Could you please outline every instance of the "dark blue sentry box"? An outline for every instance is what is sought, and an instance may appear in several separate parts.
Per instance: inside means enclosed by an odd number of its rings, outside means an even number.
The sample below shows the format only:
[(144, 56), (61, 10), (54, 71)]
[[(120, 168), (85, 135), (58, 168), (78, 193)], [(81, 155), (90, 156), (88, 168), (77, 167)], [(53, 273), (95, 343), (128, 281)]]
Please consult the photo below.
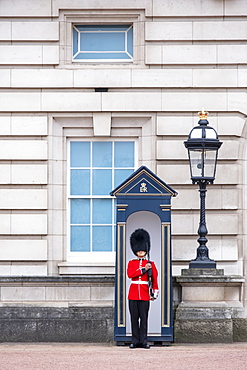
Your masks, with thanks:
[(128, 260), (136, 258), (131, 251), (129, 238), (133, 231), (138, 228), (143, 228), (149, 232), (151, 241), (150, 259), (155, 262), (159, 272), (158, 280), (160, 293), (158, 299), (150, 303), (149, 321), (148, 328), (148, 341), (155, 344), (167, 344), (173, 340), (172, 285), (171, 256), (171, 197), (178, 195), (175, 191), (145, 166), (142, 166), (109, 194), (116, 197), (117, 202), (116, 207), (116, 222), (117, 226), (116, 235), (116, 256), (115, 279), (115, 304), (114, 339), (119, 346), (131, 342), (131, 333), (127, 294), (130, 282), (126, 274)]

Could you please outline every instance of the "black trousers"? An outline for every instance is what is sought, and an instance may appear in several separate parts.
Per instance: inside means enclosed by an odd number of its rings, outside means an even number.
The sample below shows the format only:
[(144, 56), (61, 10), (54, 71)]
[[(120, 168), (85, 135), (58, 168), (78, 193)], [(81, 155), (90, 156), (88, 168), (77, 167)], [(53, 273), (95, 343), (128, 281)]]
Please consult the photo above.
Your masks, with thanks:
[(150, 302), (151, 301), (135, 300), (129, 300), (129, 307), (131, 319), (132, 341), (132, 343), (137, 344), (141, 343), (142, 344), (146, 344), (147, 342), (148, 315)]

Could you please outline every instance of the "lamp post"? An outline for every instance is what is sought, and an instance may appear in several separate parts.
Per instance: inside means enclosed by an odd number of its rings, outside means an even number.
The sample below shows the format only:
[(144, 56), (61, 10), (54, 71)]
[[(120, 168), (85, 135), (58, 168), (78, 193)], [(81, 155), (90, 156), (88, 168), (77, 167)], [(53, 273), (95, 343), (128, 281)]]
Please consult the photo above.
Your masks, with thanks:
[(217, 132), (213, 128), (208, 125), (207, 117), (208, 113), (203, 110), (198, 113), (200, 119), (197, 126), (192, 129), (188, 137), (188, 140), (183, 143), (188, 150), (188, 153), (190, 165), (191, 179), (193, 184), (199, 184), (200, 200), (200, 219), (198, 231), (199, 236), (198, 241), (199, 245), (197, 249), (197, 254), (196, 259), (192, 260), (189, 265), (189, 268), (216, 268), (216, 262), (209, 258), (209, 253), (207, 245), (206, 247), (207, 240), (206, 236), (208, 232), (206, 225), (205, 210), (206, 186), (209, 184), (213, 184), (215, 177), (218, 150), (223, 143), (219, 141)]

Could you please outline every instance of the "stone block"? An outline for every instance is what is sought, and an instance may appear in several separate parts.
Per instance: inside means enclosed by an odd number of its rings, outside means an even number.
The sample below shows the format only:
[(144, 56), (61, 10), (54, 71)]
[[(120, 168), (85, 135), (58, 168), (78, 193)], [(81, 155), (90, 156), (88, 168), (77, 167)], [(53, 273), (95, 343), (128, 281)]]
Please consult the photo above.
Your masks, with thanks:
[[(233, 238), (222, 239), (221, 237), (217, 238), (213, 236), (209, 236), (208, 239), (209, 257), (218, 262), (224, 262), (226, 263), (234, 261), (238, 261), (239, 257), (238, 250), (238, 246), (237, 239)], [(188, 237), (181, 239), (173, 238), (172, 245), (172, 255), (173, 261), (190, 261), (196, 257), (196, 250), (198, 246), (197, 240), (197, 236), (193, 237)]]
[(198, 68), (200, 69), (193, 69), (193, 87), (237, 87), (238, 85), (238, 70), (236, 69), (202, 69)]
[(176, 45), (162, 45), (162, 63), (157, 63), (157, 61), (153, 64), (167, 64), (169, 65), (176, 64), (174, 65), (187, 64), (191, 65), (194, 64), (200, 65), (201, 64), (217, 64), (217, 49), (216, 45), (179, 45), (179, 47)]
[(42, 160), (47, 159), (47, 141), (35, 140), (0, 140), (0, 156), (1, 160)]
[(0, 7), (0, 12), (1, 16), (14, 17), (14, 16), (21, 17), (26, 17), (35, 16), (33, 17), (51, 16), (51, 0), (45, 0), (41, 2), (37, 1), (27, 0), (22, 0), (21, 2), (18, 0), (11, 0), (13, 1), (5, 0), (1, 0)]
[(192, 40), (192, 22), (165, 22), (145, 22), (145, 41), (163, 41), (172, 40), (170, 41), (179, 40)]
[(233, 162), (232, 164), (221, 164), (219, 161), (217, 164), (216, 173), (215, 184), (227, 184), (229, 185), (234, 184), (238, 184), (239, 182), (239, 169), (237, 165)]
[[(173, 164), (175, 165), (158, 165), (157, 168), (157, 175), (165, 182), (170, 185), (173, 184), (175, 185), (180, 184), (184, 184), (182, 185), (188, 184), (186, 185), (191, 184), (190, 175), (189, 164), (181, 165)], [(175, 200), (172, 200), (172, 204), (175, 205), (177, 199), (173, 199)]]
[(12, 35), (11, 39), (14, 41), (59, 41), (59, 23), (52, 21), (34, 22), (30, 21), (26, 22), (12, 22)]
[(95, 88), (106, 87), (104, 88), (113, 87), (131, 87), (131, 69), (123, 69), (119, 68), (111, 69), (96, 69), (92, 68), (88, 69), (74, 70), (74, 87), (82, 87)]
[(153, 16), (160, 17), (162, 16), (167, 17), (176, 17), (181, 16), (186, 17), (199, 16), (203, 17), (208, 16), (223, 16), (223, 2), (216, 2), (213, 0), (208, 0), (206, 4), (205, 1), (201, 0), (195, 2), (194, 0), (179, 0), (175, 2), (167, 1), (153, 0)]
[(11, 276), (11, 264), (9, 263), (4, 263), (6, 264), (1, 263), (0, 266), (0, 275), (3, 276)]
[(238, 87), (245, 87), (247, 84), (247, 69), (238, 69)]
[(235, 301), (237, 303), (239, 302), (241, 298), (240, 297), (240, 288), (238, 287), (225, 287), (224, 298), (225, 301), (230, 303)]
[(0, 135), (3, 136), (8, 135), (6, 136), (10, 135), (10, 130), (11, 130), (10, 126), (11, 118), (10, 116), (4, 116), (0, 117)]
[(0, 65), (2, 64), (21, 65), (25, 64), (32, 65), (42, 64), (42, 46), (38, 45), (0, 45)]
[(0, 184), (10, 184), (11, 182), (11, 169), (10, 165), (0, 165), (0, 171), (1, 175), (0, 180)]
[(9, 88), (10, 86), (10, 70), (8, 69), (1, 69), (0, 72), (0, 87), (5, 88)]
[(47, 264), (45, 263), (39, 263), (41, 264), (34, 263), (30, 264), (20, 263), (18, 264), (12, 263), (10, 267), (10, 271), (9, 275), (12, 276), (46, 276), (47, 274)]
[(240, 16), (242, 17), (247, 15), (247, 4), (245, 0), (240, 0), (236, 1), (226, 1), (224, 5), (224, 14), (227, 16)]
[(93, 122), (94, 136), (110, 136), (111, 132), (111, 113), (94, 113), (93, 116)]
[(174, 339), (176, 343), (231, 343), (233, 340), (233, 325), (232, 320), (224, 319), (226, 320), (175, 320), (174, 325)]
[(247, 36), (247, 22), (243, 20), (234, 21), (234, 20), (230, 21), (222, 20), (223, 21), (217, 20), (218, 21), (200, 22), (193, 22), (193, 40), (223, 40), (223, 41), (228, 40), (235, 40), (237, 41), (242, 40), (246, 40)]
[(224, 143), (220, 149), (218, 153), (218, 159), (221, 160), (237, 160), (239, 157), (239, 142), (237, 141), (232, 141), (224, 140)]
[(16, 239), (17, 240), (0, 240), (0, 260), (5, 261), (47, 261), (47, 240), (23, 240), (25, 239), (20, 240)]
[(189, 261), (195, 258), (196, 256), (196, 251), (198, 244), (196, 240), (196, 236), (194, 239), (190, 237), (191, 238), (186, 237), (188, 238), (182, 240), (173, 238), (172, 243), (172, 257), (173, 261)]
[(161, 65), (163, 62), (162, 53), (162, 49), (163, 51), (162, 45), (154, 45), (148, 44), (146, 45), (145, 46), (145, 64), (157, 64)]
[(160, 69), (133, 69), (132, 72), (132, 84), (131, 82), (132, 87), (148, 87), (152, 88), (157, 87), (163, 88), (166, 87), (192, 87), (192, 69)]
[[(227, 136), (225, 135), (240, 137), (244, 128), (245, 122), (245, 120), (241, 117), (237, 115), (229, 115), (225, 116), (218, 116), (217, 125), (217, 130), (219, 137), (219, 139), (221, 135)], [(238, 70), (238, 74), (240, 75), (240, 71), (243, 71), (241, 70), (242, 69)], [(247, 78), (247, 73), (246, 76)], [(246, 82), (247, 84), (247, 79)]]
[(185, 301), (194, 302), (219, 302), (224, 301), (224, 287), (216, 286), (183, 286), (182, 291), (182, 301), (187, 302)]
[(221, 64), (245, 64), (246, 62), (247, 46), (245, 45), (218, 45), (217, 48), (217, 53), (218, 63)]
[(34, 165), (35, 164), (21, 165), (17, 165), (19, 164), (10, 166), (11, 176), (11, 183), (14, 184), (47, 184), (47, 166), (45, 165), (40, 164)]
[(11, 234), (14, 235), (46, 235), (47, 233), (47, 215), (45, 214), (11, 214), (10, 224), (11, 226)]
[(45, 116), (12, 116), (11, 119), (11, 134), (17, 136), (21, 135), (25, 136), (30, 136), (34, 135), (38, 136), (47, 135), (47, 117)]
[(236, 319), (233, 319), (233, 341), (236, 342), (246, 342), (247, 340), (247, 319), (245, 318), (240, 318)]
[[(50, 167), (49, 172), (51, 171), (51, 173), (48, 174), (53, 177), (52, 178), (52, 179), (54, 186), (55, 184), (62, 185), (64, 184), (63, 176), (65, 169), (64, 170), (65, 165), (63, 161), (59, 160), (53, 160), (55, 161), (51, 161), (52, 165), (52, 172), (51, 169)], [(58, 155), (59, 157), (59, 152)]]
[(10, 234), (10, 214), (0, 214), (0, 234)]
[(41, 111), (56, 111), (61, 112), (67, 111), (71, 112), (90, 111), (101, 111), (101, 93), (87, 93), (81, 92), (83, 93), (73, 92), (43, 92), (41, 96), (42, 101), (41, 104)]
[[(227, 99), (228, 95), (223, 92), (213, 92), (211, 93), (198, 91), (196, 92), (165, 92), (165, 91), (161, 93), (162, 95), (162, 111), (167, 112), (175, 111), (174, 112), (180, 111), (187, 112), (194, 112), (196, 107), (207, 107), (207, 111), (224, 111), (230, 110), (227, 105)], [(237, 109), (234, 110), (237, 111)]]
[(207, 226), (209, 231), (210, 229), (210, 234), (217, 234), (215, 235), (224, 234), (230, 234), (234, 235), (238, 234), (239, 230), (239, 224), (238, 215), (236, 214), (210, 214), (210, 217), (207, 218)]
[(238, 244), (237, 239), (232, 239), (226, 238), (221, 240), (221, 246), (222, 244), (221, 251), (221, 260), (224, 261), (238, 261), (239, 259)]
[(10, 92), (12, 93), (6, 92), (8, 93), (1, 93), (0, 108), (1, 112), (29, 112), (40, 111), (40, 93), (38, 92), (28, 92), (30, 93), (22, 92)]
[(184, 135), (188, 136), (193, 127), (193, 123), (192, 116), (176, 115), (173, 114), (172, 116), (157, 116), (157, 135), (168, 136), (179, 136)]
[(91, 294), (90, 299), (93, 300), (106, 300), (113, 301), (114, 299), (114, 288), (110, 287), (95, 287), (93, 286), (89, 289), (91, 290)]
[(73, 71), (69, 70), (51, 69), (33, 69), (27, 68), (29, 69), (13, 69), (11, 76), (11, 86), (14, 87), (35, 87), (35, 88), (39, 87), (54, 88), (58, 87), (58, 88), (62, 87), (64, 88), (68, 87), (73, 88)]
[(0, 189), (0, 209), (47, 209), (47, 189)]
[(10, 41), (11, 39), (11, 22), (0, 22), (0, 40), (3, 41)]
[(187, 214), (174, 214), (172, 217), (172, 234), (175, 235), (180, 235), (193, 234), (194, 232), (194, 218), (192, 213), (187, 212)]
[[(123, 1), (123, 0), (116, 2), (111, 0), (107, 0), (105, 3), (105, 9), (110, 9), (116, 11), (124, 9), (145, 9), (151, 17), (152, 3), (148, 0), (136, 0), (133, 4), (133, 0), (127, 0)], [(55, 7), (55, 12), (58, 9), (73, 9), (71, 10), (78, 9), (84, 9), (88, 10), (88, 6), (89, 7), (87, 2), (81, 2), (81, 0), (70, 0), (68, 3), (68, 0), (59, 0), (59, 7)], [(99, 10), (102, 11), (102, 4), (97, 0), (90, 0), (90, 8), (95, 10)], [(56, 15), (57, 13), (56, 12), (52, 14)], [(132, 11), (131, 14), (132, 16)]]
[(42, 48), (42, 63), (43, 65), (47, 64), (48, 65), (59, 64), (59, 45), (43, 45)]
[(45, 288), (46, 296), (46, 300), (49, 301), (71, 301), (69, 302), (76, 301), (81, 301), (90, 300), (90, 287), (81, 287), (83, 286), (77, 287), (68, 287), (64, 286), (66, 287), (47, 287)]
[(20, 286), (16, 287), (7, 287), (5, 286), (1, 288), (1, 298), (3, 302), (6, 301), (10, 301), (8, 302), (14, 301), (16, 302), (31, 301), (35, 302), (40, 301), (44, 301), (45, 299), (45, 288), (43, 287), (24, 287)]
[[(161, 111), (161, 93), (152, 92), (146, 93), (148, 92), (132, 92), (127, 94), (125, 93), (113, 93), (110, 92), (106, 93), (102, 93), (102, 110), (107, 112), (112, 111)], [(100, 93), (96, 94), (100, 96)]]
[(104, 343), (113, 341), (114, 321), (113, 307), (92, 307), (71, 307), (67, 308), (45, 307), (4, 307), (0, 308), (0, 318), (1, 342), (85, 342), (100, 342)]
[(182, 140), (157, 140), (157, 159), (164, 159), (162, 160), (174, 159), (178, 160), (179, 159), (187, 159), (187, 157), (188, 157), (186, 148), (185, 148)]
[[(179, 185), (191, 185), (189, 162), (183, 164), (179, 164), (175, 163), (171, 165), (162, 164), (158, 164), (157, 169), (157, 175), (163, 179), (167, 184), (172, 185), (170, 184)], [(220, 161), (217, 165), (216, 176), (214, 184), (226, 184), (230, 185), (239, 183), (239, 170), (238, 166), (234, 163), (230, 164), (221, 164)], [(235, 199), (237, 205), (236, 197), (237, 193), (236, 189), (232, 193), (232, 200)], [(224, 195), (223, 207), (227, 206), (228, 201)], [(210, 191), (206, 194), (208, 198), (208, 194), (212, 192)], [(173, 200), (174, 204), (176, 203), (176, 199)], [(234, 189), (230, 189), (230, 193), (231, 191)], [(226, 192), (223, 194), (227, 194), (227, 190)], [(234, 205), (232, 203), (231, 207)], [(226, 200), (226, 204), (224, 203)]]
[(231, 111), (240, 112), (246, 115), (247, 113), (247, 101), (246, 96), (247, 96), (246, 92), (228, 92), (227, 98), (228, 110)]

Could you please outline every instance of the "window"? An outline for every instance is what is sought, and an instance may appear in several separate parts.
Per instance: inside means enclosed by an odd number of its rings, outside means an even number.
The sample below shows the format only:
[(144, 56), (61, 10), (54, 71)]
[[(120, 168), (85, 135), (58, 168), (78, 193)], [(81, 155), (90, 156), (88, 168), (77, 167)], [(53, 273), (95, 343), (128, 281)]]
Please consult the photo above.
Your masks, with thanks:
[(69, 144), (69, 207), (69, 226), (70, 256), (74, 257), (83, 256), (83, 260), (86, 261), (89, 253), (92, 258), (92, 253), (97, 254), (100, 252), (114, 252), (115, 248), (115, 199), (109, 193), (135, 171), (135, 143), (132, 141), (70, 141)]
[(126, 62), (133, 61), (133, 25), (73, 25), (73, 61), (109, 61), (122, 61)]

